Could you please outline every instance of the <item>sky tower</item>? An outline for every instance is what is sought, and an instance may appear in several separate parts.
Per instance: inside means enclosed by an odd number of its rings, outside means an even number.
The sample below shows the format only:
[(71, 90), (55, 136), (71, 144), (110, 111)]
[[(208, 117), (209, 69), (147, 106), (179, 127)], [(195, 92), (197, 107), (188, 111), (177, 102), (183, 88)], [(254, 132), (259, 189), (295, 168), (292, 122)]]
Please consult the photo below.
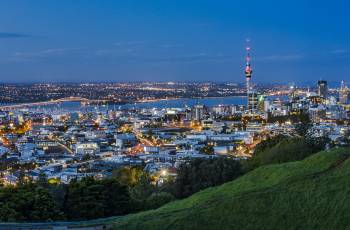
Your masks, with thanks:
[(256, 111), (258, 102), (257, 99), (257, 95), (253, 88), (252, 87), (251, 83), (252, 71), (251, 65), (250, 60), (251, 62), (250, 51), (251, 49), (249, 44), (250, 40), (248, 39), (247, 38), (246, 55), (246, 63), (245, 72), (246, 80), (247, 100), (247, 108), (249, 113), (253, 113)]
[(249, 45), (249, 41), (251, 40), (247, 39), (246, 54), (246, 64), (245, 71), (246, 81), (247, 93), (249, 92), (251, 87), (250, 84), (252, 74), (252, 70), (250, 62), (250, 49), (251, 49)]

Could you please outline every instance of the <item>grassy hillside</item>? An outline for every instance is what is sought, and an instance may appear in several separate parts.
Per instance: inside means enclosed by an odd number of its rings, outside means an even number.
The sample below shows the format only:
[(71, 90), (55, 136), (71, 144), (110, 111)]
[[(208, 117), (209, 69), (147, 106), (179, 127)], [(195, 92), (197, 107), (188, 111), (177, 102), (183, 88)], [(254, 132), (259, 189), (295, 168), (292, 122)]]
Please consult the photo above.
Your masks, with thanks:
[(350, 228), (350, 149), (335, 149), (328, 152), (321, 152), (311, 156), (302, 161), (261, 167), (236, 180), (217, 187), (206, 189), (186, 199), (170, 203), (158, 209), (117, 218), (112, 221), (115, 229), (346, 229)]

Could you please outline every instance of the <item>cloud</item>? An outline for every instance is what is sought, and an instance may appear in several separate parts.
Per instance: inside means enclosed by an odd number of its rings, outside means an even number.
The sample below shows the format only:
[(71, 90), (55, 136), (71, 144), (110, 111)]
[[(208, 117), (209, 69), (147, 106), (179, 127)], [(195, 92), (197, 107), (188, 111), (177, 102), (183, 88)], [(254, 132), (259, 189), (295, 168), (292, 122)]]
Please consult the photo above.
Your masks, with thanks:
[(48, 49), (39, 51), (29, 52), (17, 52), (13, 54), (13, 58), (18, 59), (28, 59), (43, 58), (60, 57), (69, 54), (73, 54), (84, 49), (85, 48), (54, 48), (52, 49)]
[(334, 58), (349, 58), (350, 56), (350, 51), (346, 49), (335, 49), (337, 50), (332, 50), (331, 53), (332, 56), (334, 56)]
[(210, 54), (203, 52), (199, 52), (201, 53), (187, 54), (171, 56), (151, 57), (144, 57), (140, 59), (138, 56), (138, 60), (147, 62), (160, 63), (190, 63), (211, 62), (220, 62), (233, 61), (233, 57), (220, 54)]
[(122, 49), (100, 49), (95, 51), (95, 54), (98, 56), (113, 56), (118, 55), (118, 56), (122, 55), (126, 55), (131, 54), (135, 51), (133, 48), (124, 48)]
[(272, 55), (268, 56), (260, 57), (255, 58), (255, 60), (260, 61), (293, 61), (303, 59), (305, 56), (301, 54), (287, 54), (285, 55)]
[(135, 59), (139, 60), (144, 59), (146, 60), (147, 58), (152, 59), (157, 56), (163, 59), (164, 54), (168, 53), (168, 57), (172, 55), (167, 52), (184, 46), (170, 43), (160, 43), (148, 41), (125, 41), (123, 42), (119, 42), (113, 43), (113, 46), (99, 49), (97, 49), (90, 54), (95, 55), (98, 57), (117, 58)]
[(337, 50), (333, 50), (332, 49), (331, 54), (345, 54), (349, 53), (347, 50), (343, 49), (335, 49)]
[(192, 23), (192, 26), (195, 27), (208, 27), (212, 25), (212, 23), (204, 22), (200, 22), (196, 23)]
[[(141, 51), (135, 48), (122, 47), (115, 49), (116, 48), (108, 49), (99, 49), (94, 52), (95, 57), (100, 58), (106, 58), (113, 59), (119, 61), (135, 62), (156, 63), (187, 63), (210, 62), (217, 62), (234, 61), (232, 56), (223, 55), (223, 53), (211, 54), (204, 52), (193, 53), (173, 54), (173, 52), (161, 52), (160, 50), (154, 51)], [(157, 45), (156, 48), (161, 49), (170, 49), (177, 46), (169, 44), (165, 44), (165, 47)]]
[(19, 33), (2, 32), (1, 32), (0, 33), (0, 38), (21, 38), (30, 37), (30, 35)]
[(165, 49), (177, 48), (181, 46), (173, 44), (172, 44), (161, 44), (157, 45), (157, 47)]
[(123, 48), (121, 47), (137, 49), (138, 48), (156, 48), (169, 49), (183, 47), (183, 45), (170, 43), (159, 43), (155, 41), (119, 41), (121, 42), (117, 42), (113, 43), (114, 46), (118, 48)]
[(146, 41), (118, 41), (120, 42), (115, 42), (114, 45), (117, 46), (129, 46), (142, 45), (146, 43)]
[[(178, 52), (176, 54), (171, 51), (162, 52), (161, 50), (165, 49), (167, 50), (177, 46), (176, 45), (163, 43), (149, 48), (148, 50), (132, 47), (137, 44), (144, 44), (144, 42), (132, 41), (128, 42), (118, 43), (119, 45), (108, 48), (101, 49), (81, 48), (54, 48), (30, 52), (17, 52), (12, 55), (11, 60), (16, 61), (38, 61), (44, 59), (67, 58), (73, 58), (77, 59), (82, 58), (96, 59), (97, 60), (101, 58), (104, 59), (113, 60), (117, 62), (138, 62), (158, 64), (165, 63), (185, 63), (189, 64), (194, 63), (225, 62), (235, 62), (239, 60), (234, 56), (221, 53), (208, 53), (204, 51), (195, 53), (189, 53), (183, 52), (182, 54)], [(254, 61), (267, 61), (271, 62), (282, 61), (291, 61), (303, 59), (305, 55), (297, 54), (291, 54), (289, 55), (273, 55), (254, 58)]]

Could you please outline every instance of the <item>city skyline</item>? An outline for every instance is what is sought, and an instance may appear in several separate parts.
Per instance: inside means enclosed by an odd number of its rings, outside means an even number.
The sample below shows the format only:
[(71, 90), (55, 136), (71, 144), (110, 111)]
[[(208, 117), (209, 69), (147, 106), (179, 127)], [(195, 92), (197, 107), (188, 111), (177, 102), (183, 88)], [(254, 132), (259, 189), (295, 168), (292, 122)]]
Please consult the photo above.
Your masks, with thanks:
[(3, 1), (0, 19), (0, 82), (83, 82), (168, 81), (203, 81), (244, 82), (245, 40), (250, 37), (252, 49), (252, 64), (254, 68), (254, 82), (258, 83), (277, 82), (312, 82), (322, 79), (331, 79), (336, 82), (346, 81), (349, 70), (349, 43), (350, 33), (345, 29), (348, 22), (345, 11), (349, 3), (340, 0), (331, 5), (317, 1), (295, 1), (278, 5), (278, 1), (267, 1), (261, 2), (254, 0), (249, 2), (213, 1), (201, 1), (200, 6), (194, 1), (177, 1), (176, 3), (157, 1), (150, 4), (146, 1), (131, 2), (69, 1), (30, 1)]
[(349, 20), (347, 9), (350, 3), (343, 0), (328, 1), (304, 0), (285, 1), (179, 0), (175, 1), (153, 0), (106, 1), (96, 0), (2, 0), (0, 7), (0, 229), (219, 229), (349, 229), (350, 224), (348, 200), (349, 195), (350, 135), (350, 32), (347, 28)]

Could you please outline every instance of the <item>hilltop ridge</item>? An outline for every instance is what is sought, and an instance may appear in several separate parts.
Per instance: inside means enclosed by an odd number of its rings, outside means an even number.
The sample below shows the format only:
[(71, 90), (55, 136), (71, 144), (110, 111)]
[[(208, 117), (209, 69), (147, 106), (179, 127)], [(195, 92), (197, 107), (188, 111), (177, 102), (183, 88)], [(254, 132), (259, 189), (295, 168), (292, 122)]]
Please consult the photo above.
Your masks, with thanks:
[(350, 226), (350, 205), (348, 201), (350, 193), (350, 159), (350, 150), (342, 148), (329, 151), (323, 151), (309, 157), (302, 161), (293, 162), (259, 167), (259, 168), (233, 181), (220, 186), (203, 190), (188, 198), (170, 203), (158, 209), (130, 215), (116, 219), (114, 225), (114, 229), (344, 229)]

